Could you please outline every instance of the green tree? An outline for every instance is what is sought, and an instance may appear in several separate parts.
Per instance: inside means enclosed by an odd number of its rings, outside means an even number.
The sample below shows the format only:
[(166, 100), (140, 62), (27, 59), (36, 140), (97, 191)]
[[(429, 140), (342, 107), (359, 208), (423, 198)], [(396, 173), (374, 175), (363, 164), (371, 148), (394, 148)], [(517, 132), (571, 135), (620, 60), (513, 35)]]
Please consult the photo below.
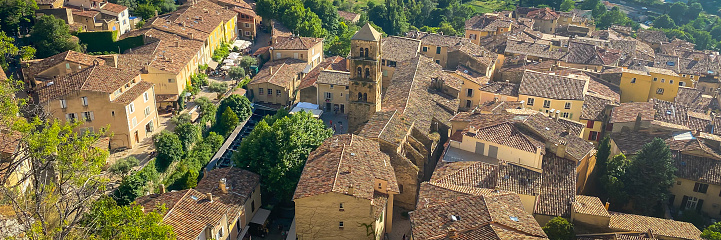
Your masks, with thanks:
[(580, 6), (582, 10), (594, 10), (598, 4), (602, 4), (600, 0), (585, 0), (587, 1), (583, 1)]
[(233, 110), (229, 107), (226, 107), (222, 114), (222, 115), (218, 122), (218, 128), (219, 132), (223, 135), (227, 135), (235, 129), (239, 122), (239, 120), (237, 116)]
[(185, 123), (190, 123), (191, 121), (191, 117), (189, 113), (180, 113), (182, 114), (175, 115), (170, 119), (171, 123), (172, 123), (175, 125), (179, 125)]
[(40, 58), (48, 57), (68, 50), (79, 51), (81, 50), (77, 38), (73, 37), (70, 33), (68, 25), (61, 19), (57, 19), (52, 15), (42, 15), (37, 21), (30, 34), (30, 38), (37, 51), (37, 56)]
[(713, 46), (713, 40), (709, 32), (700, 30), (698, 31), (694, 31), (692, 35), (693, 36), (694, 44), (696, 44), (695, 48), (699, 50), (706, 50)]
[(214, 82), (213, 84), (212, 82), (208, 88), (208, 90), (211, 92), (215, 92), (220, 94), (225, 93), (228, 89), (228, 84), (226, 83), (222, 83)]
[(156, 11), (159, 11), (158, 7), (148, 4), (139, 4), (135, 9), (133, 13), (134, 16), (137, 16), (145, 20), (149, 19), (155, 16)]
[(682, 24), (684, 20), (688, 10), (688, 6), (686, 3), (682, 2), (676, 2), (672, 4), (670, 8), (672, 9), (669, 13), (669, 15), (673, 20), (679, 24)]
[(665, 202), (669, 194), (669, 189), (675, 181), (675, 170), (668, 145), (661, 138), (655, 138), (652, 142), (645, 144), (643, 148), (635, 155), (634, 159), (630, 164), (627, 171), (627, 181), (625, 181), (630, 200), (634, 202), (637, 209), (645, 215), (652, 215), (660, 202)]
[(231, 78), (232, 79), (236, 80), (241, 78), (245, 76), (245, 71), (243, 67), (239, 66), (233, 66), (235, 67), (231, 67), (228, 73), (228, 74)]
[(721, 222), (717, 222), (713, 224), (704, 229), (702, 235), (700, 236), (704, 239), (711, 240), (721, 240)]
[(333, 36), (336, 38), (332, 42), (327, 45), (324, 45), (324, 47), (327, 46), (327, 52), (332, 56), (347, 56), (350, 52), (351, 42), (350, 40), (355, 33), (359, 28), (353, 25), (349, 26), (344, 22), (340, 22), (340, 29), (342, 29), (342, 33), (338, 36)]
[(656, 28), (666, 28), (671, 29), (676, 28), (676, 26), (675, 22), (669, 15), (665, 14), (660, 16), (654, 20), (653, 25)]
[(689, 3), (690, 5), (688, 10), (686, 14), (686, 17), (689, 19), (696, 19), (700, 14), (703, 10), (703, 8), (701, 4), (697, 2), (693, 3)]
[(302, 172), (304, 164), (310, 152), (319, 146), (323, 140), (333, 135), (333, 131), (327, 128), (322, 121), (314, 118), (307, 111), (288, 116), (287, 112), (279, 112), (273, 117), (269, 117), (259, 122), (251, 133), (241, 144), (240, 150), (235, 153), (232, 158), (236, 166), (240, 166), (263, 176), (262, 185), (266, 190), (282, 200), (290, 200)]
[(453, 27), (450, 23), (446, 22), (442, 22), (439, 26), (438, 31), (443, 33), (445, 35), (449, 35), (453, 36), (458, 35), (458, 33)]
[[(116, 191), (114, 192), (113, 197), (119, 205), (124, 206), (128, 205), (133, 202), (137, 198), (141, 196), (145, 195), (144, 187), (146, 182), (139, 174), (131, 174), (131, 175), (124, 177), (121, 183)], [(155, 166), (146, 166), (152, 168)]]
[(611, 152), (610, 138), (609, 136), (605, 136), (599, 143), (598, 148), (596, 155), (596, 171), (601, 174), (605, 174), (606, 170), (606, 166), (610, 156)]
[(312, 12), (316, 14), (320, 20), (322, 24), (322, 28), (326, 30), (330, 35), (334, 35), (338, 34), (338, 28), (339, 20), (338, 9), (333, 5), (332, 1), (322, 0), (304, 0), (304, 6), (308, 8)]
[(602, 29), (606, 29), (612, 25), (626, 25), (631, 21), (623, 12), (622, 13), (618, 7), (614, 7), (611, 11), (608, 11), (601, 15), (599, 19), (597, 20), (596, 25), (597, 27)]
[(153, 138), (155, 147), (157, 152), (156, 163), (156, 168), (162, 172), (173, 162), (179, 161), (184, 154), (183, 145), (181, 141), (177, 135), (173, 133), (166, 130), (164, 130), (157, 134)]
[[(252, 114), (252, 110), (249, 99), (242, 95), (234, 94), (222, 100), (218, 108), (219, 109), (223, 110), (227, 107), (230, 107), (234, 111), (238, 118), (241, 122), (246, 120)], [(222, 112), (218, 111), (216, 119), (220, 119)]]
[(594, 19), (597, 19), (607, 12), (606, 6), (603, 4), (599, 2), (592, 10), (592, 15)]
[(19, 49), (14, 43), (15, 39), (7, 36), (5, 32), (0, 31), (0, 68), (4, 69), (8, 69), (10, 63), (18, 63), (18, 60), (29, 60), (33, 58), (36, 51), (33, 47), (28, 46), (24, 46)]
[(132, 206), (118, 206), (116, 202), (111, 198), (107, 197), (103, 197), (93, 203), (90, 211), (83, 216), (83, 224), (92, 236), (102, 239), (118, 239), (122, 240), (139, 239), (175, 239), (175, 235), (172, 226), (163, 223), (162, 220), (166, 210), (164, 205), (148, 213), (144, 213), (142, 207), (138, 205)]
[[(217, 110), (217, 108), (209, 98), (205, 97), (196, 98), (194, 102), (198, 105), (199, 109), (199, 114), (198, 118), (201, 123), (206, 123), (211, 122), (211, 124), (215, 123), (215, 117)], [(213, 85), (212, 83), (211, 86)]]
[(243, 56), (240, 61), (239, 65), (246, 71), (244, 72), (250, 72), (250, 66), (259, 64), (258, 63), (258, 59), (250, 56)]
[(575, 1), (571, 0), (563, 0), (563, 1), (560, 6), (560, 10), (564, 12), (567, 12), (571, 10), (575, 9)]
[(629, 163), (624, 154), (618, 154), (608, 161), (605, 168), (607, 171), (601, 177), (600, 183), (607, 195), (614, 204), (614, 206), (623, 206), (627, 203), (628, 195), (627, 190), (624, 183), (626, 178), (626, 173)]
[(571, 240), (575, 239), (574, 226), (569, 222), (565, 219), (561, 217), (556, 217), (551, 220), (544, 226), (542, 228), (549, 238), (555, 240)]
[(114, 174), (119, 175), (124, 175), (130, 172), (130, 170), (134, 167), (138, 166), (139, 162), (140, 161), (136, 158), (131, 156), (129, 157), (123, 158), (118, 160), (113, 164), (109, 167), (108, 171)]
[(174, 132), (178, 137), (183, 147), (183, 151), (188, 151), (191, 147), (200, 137), (200, 129), (195, 125), (191, 123), (183, 123), (175, 127)]
[(35, 0), (4, 0), (0, 6), (0, 23), (0, 31), (4, 31), (8, 36), (15, 36), (18, 34), (26, 34), (32, 26), (32, 23), (35, 17), (35, 12), (38, 8)]

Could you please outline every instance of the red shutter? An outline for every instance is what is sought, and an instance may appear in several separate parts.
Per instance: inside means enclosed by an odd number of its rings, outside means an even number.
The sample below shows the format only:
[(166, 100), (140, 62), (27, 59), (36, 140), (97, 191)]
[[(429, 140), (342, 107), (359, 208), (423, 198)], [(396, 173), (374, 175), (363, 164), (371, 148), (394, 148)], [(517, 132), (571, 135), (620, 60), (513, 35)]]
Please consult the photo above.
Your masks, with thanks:
[(587, 123), (587, 126), (585, 127), (589, 128), (593, 128), (594, 126), (594, 122), (593, 120), (589, 120)]

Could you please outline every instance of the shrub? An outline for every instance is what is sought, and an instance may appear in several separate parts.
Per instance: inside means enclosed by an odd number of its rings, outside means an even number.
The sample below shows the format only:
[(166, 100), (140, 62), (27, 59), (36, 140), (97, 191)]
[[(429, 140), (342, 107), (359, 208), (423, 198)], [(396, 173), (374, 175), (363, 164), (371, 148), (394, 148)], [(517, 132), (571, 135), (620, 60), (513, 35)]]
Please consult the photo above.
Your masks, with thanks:
[(191, 118), (190, 114), (186, 113), (182, 113), (180, 114), (172, 116), (170, 120), (173, 124), (178, 125), (191, 122)]
[(130, 156), (132, 157), (128, 157), (121, 159), (120, 159), (115, 163), (110, 166), (109, 171), (110, 172), (117, 175), (122, 175), (126, 174), (134, 167), (138, 166), (139, 162), (137, 158)]
[(229, 56), (229, 46), (227, 43), (223, 42), (222, 42), (220, 47), (216, 48), (213, 53), (212, 58), (214, 61), (219, 62)]
[(210, 92), (225, 93), (228, 89), (228, 84), (226, 83), (222, 83), (214, 82), (213, 84), (212, 82), (208, 88), (208, 89)]
[(184, 153), (182, 143), (177, 135), (173, 133), (166, 130), (163, 131), (154, 136), (154, 141), (155, 147), (158, 153), (156, 160), (156, 166), (159, 171), (165, 171), (169, 165), (173, 162), (179, 161), (182, 157)]
[(239, 121), (238, 117), (235, 113), (230, 107), (226, 107), (226, 108), (218, 122), (218, 128), (219, 130), (222, 134), (227, 136), (228, 132), (229, 133), (238, 125)]

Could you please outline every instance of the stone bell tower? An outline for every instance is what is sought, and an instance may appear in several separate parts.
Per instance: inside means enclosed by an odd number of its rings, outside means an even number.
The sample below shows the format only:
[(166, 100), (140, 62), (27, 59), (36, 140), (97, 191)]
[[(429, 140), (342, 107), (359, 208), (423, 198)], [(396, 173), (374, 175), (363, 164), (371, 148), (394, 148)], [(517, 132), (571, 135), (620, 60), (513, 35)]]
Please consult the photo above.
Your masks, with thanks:
[(351, 55), (349, 59), (349, 69), (350, 73), (349, 84), (349, 107), (348, 112), (349, 132), (353, 132), (359, 129), (373, 114), (381, 109), (381, 91), (382, 87), (381, 62), (381, 34), (367, 23), (351, 38)]

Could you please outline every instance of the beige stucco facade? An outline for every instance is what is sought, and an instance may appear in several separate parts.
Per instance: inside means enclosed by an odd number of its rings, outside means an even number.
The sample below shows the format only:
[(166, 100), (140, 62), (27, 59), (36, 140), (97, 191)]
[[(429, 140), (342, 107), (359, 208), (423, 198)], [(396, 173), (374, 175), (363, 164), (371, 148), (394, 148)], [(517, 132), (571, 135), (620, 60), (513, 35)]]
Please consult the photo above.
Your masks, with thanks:
[[(552, 110), (556, 111), (560, 111), (560, 117), (576, 121), (579, 121), (582, 109), (583, 104), (583, 100), (562, 100), (545, 98), (520, 94), (519, 95), (518, 100), (524, 102), (525, 108), (536, 110), (548, 114)], [(570, 104), (570, 108), (566, 108), (568, 102)], [(546, 101), (550, 102), (550, 104), (545, 104)]]
[[(385, 221), (393, 217), (387, 213), (392, 213), (393, 194), (390, 194), (388, 200), (389, 206), (379, 218), (375, 218), (373, 214), (373, 207), (370, 199), (365, 199), (339, 193), (331, 192), (304, 198), (295, 199), (296, 215), (295, 215), (297, 240), (326, 239), (366, 239), (370, 238), (367, 232), (371, 229), (375, 231), (375, 239), (381, 239), (386, 229), (390, 228), (391, 221)], [(370, 229), (363, 225), (371, 225)]]
[[(652, 72), (645, 73), (638, 71), (625, 71), (622, 73), (620, 86), (621, 92), (621, 102), (645, 102), (652, 98), (673, 102), (678, 93), (678, 89), (679, 85), (688, 85), (688, 83), (677, 75), (670, 75)], [(678, 82), (684, 82), (681, 84)]]
[(680, 178), (676, 178), (676, 182), (671, 186), (670, 191), (673, 196), (673, 206), (677, 208), (681, 207), (684, 196), (687, 196), (686, 208), (694, 209), (695, 210), (699, 204), (699, 200), (702, 200), (701, 211), (707, 214), (712, 218), (721, 218), (721, 185), (709, 184), (706, 192), (705, 193), (694, 191), (695, 184), (708, 184), (703, 182), (698, 182), (687, 179)]
[[(54, 100), (45, 103), (46, 108), (57, 119), (62, 121), (75, 120), (84, 122), (75, 129), (80, 132), (95, 132), (105, 127), (112, 136), (110, 140), (110, 148), (116, 148), (123, 147), (132, 148), (139, 144), (143, 139), (152, 135), (159, 125), (159, 121), (155, 99), (154, 87), (152, 87), (127, 104), (122, 104), (112, 101), (120, 95), (89, 91), (76, 91)], [(123, 93), (133, 87), (134, 83), (121, 87)], [(83, 102), (82, 97), (87, 98), (87, 106)], [(136, 77), (136, 82), (140, 82), (140, 77)], [(66, 108), (62, 107), (62, 100)]]
[(337, 109), (339, 113), (346, 113), (346, 107), (348, 103), (348, 97), (349, 87), (345, 85), (335, 85), (322, 83), (318, 83), (317, 86), (318, 91), (317, 98), (317, 102), (324, 111), (334, 111)]
[(442, 46), (440, 46), (430, 45), (425, 42), (423, 42), (421, 48), (421, 54), (430, 58), (431, 58), (445, 69), (447, 65), (448, 61), (448, 47)]
[[(451, 146), (465, 151), (483, 155), (525, 167), (540, 170), (541, 168), (543, 155), (541, 153), (543, 149), (539, 148), (534, 152), (530, 152), (514, 148), (504, 145), (480, 139), (467, 136), (464, 135), (462, 142), (455, 142), (458, 146)], [(497, 148), (497, 155), (492, 157), (489, 153), (492, 147)]]
[(581, 133), (581, 137), (586, 140), (595, 144), (596, 144), (600, 141), (602, 137), (601, 134), (603, 130), (603, 122), (601, 121), (597, 121), (582, 119), (580, 119), (580, 121), (584, 126)]
[(282, 59), (291, 58), (297, 59), (305, 61), (313, 67), (317, 66), (319, 64), (323, 61), (323, 45), (322, 41), (320, 41), (312, 47), (308, 49), (291, 50), (289, 49), (271, 49), (271, 61), (274, 61)]

